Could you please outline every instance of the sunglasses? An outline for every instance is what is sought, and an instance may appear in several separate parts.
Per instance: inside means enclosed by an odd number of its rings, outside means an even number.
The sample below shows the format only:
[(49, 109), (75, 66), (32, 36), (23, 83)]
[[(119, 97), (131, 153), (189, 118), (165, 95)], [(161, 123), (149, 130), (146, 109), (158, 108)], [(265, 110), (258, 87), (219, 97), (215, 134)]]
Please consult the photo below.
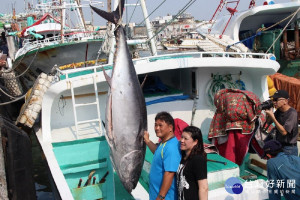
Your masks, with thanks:
[(286, 100), (283, 98), (279, 98), (277, 99), (273, 99), (274, 102), (279, 102), (277, 101)]

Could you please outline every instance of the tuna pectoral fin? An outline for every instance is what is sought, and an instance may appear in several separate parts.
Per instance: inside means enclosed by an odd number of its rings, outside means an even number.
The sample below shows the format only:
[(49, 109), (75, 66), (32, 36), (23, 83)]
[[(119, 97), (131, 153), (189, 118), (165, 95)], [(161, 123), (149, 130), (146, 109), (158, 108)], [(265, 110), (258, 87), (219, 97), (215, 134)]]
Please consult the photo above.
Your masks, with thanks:
[(104, 68), (105, 67), (102, 67), (103, 73), (105, 78), (108, 83), (110, 88), (111, 88), (111, 77), (109, 77)]
[(111, 148), (114, 146), (115, 146), (115, 140), (113, 131), (112, 118), (112, 99), (110, 94), (108, 97), (108, 111), (106, 116), (107, 120), (106, 127), (106, 137), (107, 141)]

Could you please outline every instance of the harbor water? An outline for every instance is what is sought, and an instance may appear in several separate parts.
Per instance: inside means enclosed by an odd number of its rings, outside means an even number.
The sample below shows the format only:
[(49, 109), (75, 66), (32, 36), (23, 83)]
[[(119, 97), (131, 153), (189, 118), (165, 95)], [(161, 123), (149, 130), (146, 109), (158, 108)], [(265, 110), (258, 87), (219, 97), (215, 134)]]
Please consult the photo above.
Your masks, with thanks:
[(52, 191), (50, 183), (46, 166), (46, 161), (42, 152), (39, 144), (36, 137), (33, 132), (30, 134), (30, 138), (32, 142), (32, 148), (33, 168), (33, 176), (35, 183), (36, 195), (38, 200), (53, 200), (55, 199), (53, 194)]

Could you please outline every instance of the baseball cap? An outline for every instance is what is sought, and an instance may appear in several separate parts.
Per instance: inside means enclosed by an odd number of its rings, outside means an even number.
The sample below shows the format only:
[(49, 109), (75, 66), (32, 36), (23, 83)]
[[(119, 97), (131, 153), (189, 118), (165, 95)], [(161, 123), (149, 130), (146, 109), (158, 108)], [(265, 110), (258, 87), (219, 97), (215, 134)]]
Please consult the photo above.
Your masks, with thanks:
[(271, 96), (269, 97), (275, 99), (282, 98), (289, 99), (289, 95), (287, 91), (283, 90), (279, 90), (275, 92), (273, 96)]
[(265, 157), (267, 153), (270, 153), (275, 152), (283, 148), (282, 147), (282, 146), (280, 142), (276, 140), (269, 140), (271, 141), (267, 141), (264, 145), (263, 147), (264, 153), (263, 157)]

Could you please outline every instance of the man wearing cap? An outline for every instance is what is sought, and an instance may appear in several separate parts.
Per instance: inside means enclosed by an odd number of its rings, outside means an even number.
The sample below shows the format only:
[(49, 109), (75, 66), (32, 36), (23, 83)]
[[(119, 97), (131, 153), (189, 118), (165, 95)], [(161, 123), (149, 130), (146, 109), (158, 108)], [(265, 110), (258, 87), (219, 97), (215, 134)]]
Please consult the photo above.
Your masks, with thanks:
[(266, 114), (267, 114), (269, 119), (267, 120), (271, 120), (275, 124), (276, 132), (276, 140), (280, 142), (282, 146), (285, 153), (298, 156), (297, 140), (298, 138), (298, 116), (297, 111), (288, 104), (289, 96), (288, 92), (284, 90), (279, 90), (274, 93), (274, 95), (270, 97), (272, 98), (274, 106), (276, 109), (275, 113), (273, 113), (272, 109), (266, 110)]
[(263, 148), (264, 152), (264, 157), (267, 157), (268, 161), (267, 162), (268, 189), (269, 196), (269, 200), (281, 200), (281, 195), (282, 193), (286, 200), (296, 200), (300, 199), (300, 171), (299, 173), (300, 165), (300, 157), (293, 155), (289, 155), (283, 152), (282, 146), (280, 142), (276, 140), (273, 140), (266, 142)]

